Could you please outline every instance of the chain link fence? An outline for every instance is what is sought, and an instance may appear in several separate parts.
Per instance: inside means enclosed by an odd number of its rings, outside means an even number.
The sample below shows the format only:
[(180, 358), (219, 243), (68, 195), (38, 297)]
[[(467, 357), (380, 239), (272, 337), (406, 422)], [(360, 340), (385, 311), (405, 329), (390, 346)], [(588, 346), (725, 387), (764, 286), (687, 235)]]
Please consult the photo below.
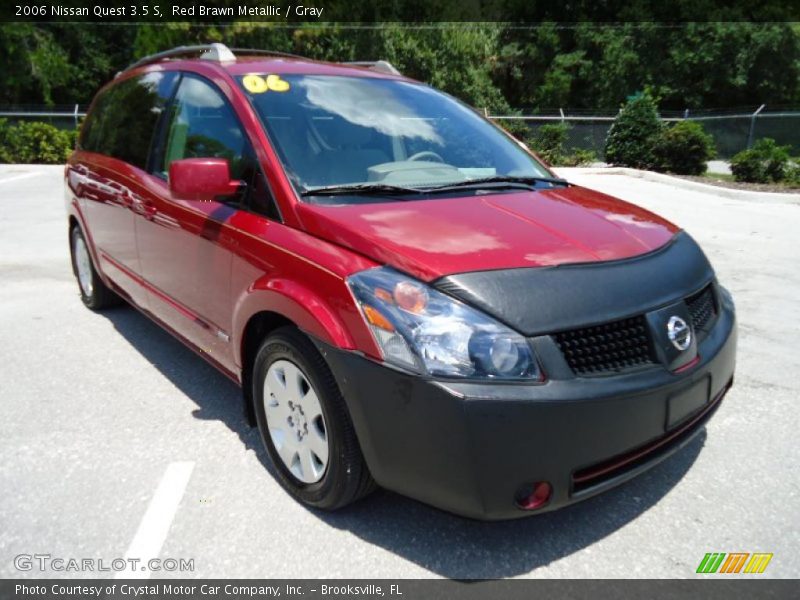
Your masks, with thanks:
[[(704, 111), (663, 111), (661, 116), (664, 121), (671, 122), (687, 119), (701, 123), (706, 132), (714, 138), (719, 159), (729, 159), (738, 152), (751, 146), (754, 141), (767, 137), (775, 139), (779, 145), (789, 145), (793, 156), (800, 156), (800, 110), (793, 108), (770, 108), (763, 105), (751, 109), (732, 112)], [(615, 112), (558, 109), (553, 111), (531, 115), (486, 115), (501, 124), (505, 122), (520, 121), (528, 128), (533, 137), (541, 126), (550, 123), (566, 123), (570, 125), (567, 140), (568, 147), (594, 151), (598, 158), (602, 158), (607, 133), (616, 116)], [(33, 120), (47, 122), (61, 129), (76, 128), (86, 111), (87, 105), (74, 104), (72, 105), (45, 106), (23, 105), (0, 107), (0, 119), (6, 119), (11, 123), (26, 120)]]
[[(793, 156), (800, 156), (800, 110), (794, 109), (770, 110), (764, 105), (745, 111), (720, 113), (713, 111), (663, 111), (660, 116), (664, 122), (676, 122), (682, 120), (697, 121), (714, 139), (719, 159), (729, 159), (738, 152), (751, 146), (754, 141), (766, 137), (773, 138), (780, 145), (788, 145)], [(592, 151), (602, 159), (607, 133), (617, 114), (613, 112), (576, 111), (560, 109), (546, 114), (526, 115), (486, 115), (501, 124), (505, 122), (520, 121), (528, 128), (533, 137), (541, 126), (550, 123), (565, 123), (570, 125), (567, 137), (567, 146)]]
[(6, 119), (11, 125), (21, 121), (36, 121), (45, 122), (61, 129), (75, 129), (79, 124), (81, 119), (85, 116), (88, 105), (72, 104), (68, 105), (55, 105), (51, 106), (35, 105), (14, 105), (0, 106), (0, 119)]

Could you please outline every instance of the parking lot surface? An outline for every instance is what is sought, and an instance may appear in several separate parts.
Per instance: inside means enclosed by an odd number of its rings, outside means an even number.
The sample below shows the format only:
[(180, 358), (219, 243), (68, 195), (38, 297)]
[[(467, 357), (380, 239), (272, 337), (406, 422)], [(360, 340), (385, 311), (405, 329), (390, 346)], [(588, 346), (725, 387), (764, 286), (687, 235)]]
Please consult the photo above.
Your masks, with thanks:
[(564, 510), (515, 522), (481, 523), (455, 517), (388, 492), (378, 492), (354, 506), (333, 514), (308, 510), (291, 499), (274, 480), (257, 432), (244, 421), (237, 387), (132, 308), (121, 307), (96, 315), (82, 306), (69, 266), (61, 167), (3, 166), (0, 170), (0, 379), (0, 577), (67, 577), (99, 575), (49, 570), (18, 571), (13, 558), (21, 554), (49, 554), (53, 557), (111, 559), (127, 556), (194, 559), (194, 571), (181, 573), (152, 572), (151, 577), (433, 577), (474, 578), (523, 577), (691, 577), (706, 552), (774, 552), (774, 557), (762, 577), (796, 577), (800, 571), (800, 351), (800, 206), (781, 203), (747, 203), (619, 175), (589, 175), (565, 170), (567, 178), (649, 208), (681, 225), (699, 241), (737, 302), (740, 335), (736, 383), (714, 418), (694, 442), (656, 468), (620, 488)]

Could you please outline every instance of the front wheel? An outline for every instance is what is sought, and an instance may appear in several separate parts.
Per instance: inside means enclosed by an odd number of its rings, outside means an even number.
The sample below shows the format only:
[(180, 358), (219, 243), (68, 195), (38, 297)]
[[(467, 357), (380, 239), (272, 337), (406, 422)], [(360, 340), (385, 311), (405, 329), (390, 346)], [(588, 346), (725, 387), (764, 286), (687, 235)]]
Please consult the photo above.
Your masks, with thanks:
[(325, 360), (307, 337), (293, 327), (283, 327), (272, 333), (262, 344), (256, 356), (253, 374), (253, 395), (257, 420), (262, 439), (282, 485), (291, 495), (309, 506), (332, 510), (348, 505), (371, 491), (374, 484), (364, 460), (343, 398)]

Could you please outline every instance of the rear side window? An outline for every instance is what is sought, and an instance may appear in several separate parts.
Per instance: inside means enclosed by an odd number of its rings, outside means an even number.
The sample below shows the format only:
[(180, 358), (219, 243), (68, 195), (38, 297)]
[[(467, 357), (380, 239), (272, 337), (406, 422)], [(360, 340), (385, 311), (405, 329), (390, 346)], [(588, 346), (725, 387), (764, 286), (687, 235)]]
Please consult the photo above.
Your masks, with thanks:
[(81, 133), (80, 148), (89, 151), (100, 153), (129, 163), (142, 169), (146, 169), (152, 138), (162, 112), (172, 92), (177, 76), (175, 72), (153, 72), (125, 80), (104, 91), (97, 99)]
[(100, 145), (100, 121), (102, 120), (100, 116), (104, 113), (110, 90), (105, 90), (98, 95), (94, 101), (92, 108), (86, 117), (81, 130), (78, 142), (78, 147), (83, 150), (94, 152), (98, 152)]

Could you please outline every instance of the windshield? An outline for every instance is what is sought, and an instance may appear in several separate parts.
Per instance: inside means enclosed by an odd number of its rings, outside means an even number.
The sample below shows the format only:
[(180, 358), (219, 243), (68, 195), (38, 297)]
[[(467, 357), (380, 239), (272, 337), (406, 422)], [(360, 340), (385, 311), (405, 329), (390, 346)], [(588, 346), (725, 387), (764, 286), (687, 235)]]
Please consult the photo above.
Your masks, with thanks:
[(461, 103), (424, 85), (394, 80), (332, 76), (282, 75), (253, 74), (242, 77), (239, 81), (252, 100), (289, 175), (302, 192), (330, 186), (358, 185), (401, 186), (405, 188), (425, 188), (494, 177), (550, 177), (545, 168), (507, 136)]

